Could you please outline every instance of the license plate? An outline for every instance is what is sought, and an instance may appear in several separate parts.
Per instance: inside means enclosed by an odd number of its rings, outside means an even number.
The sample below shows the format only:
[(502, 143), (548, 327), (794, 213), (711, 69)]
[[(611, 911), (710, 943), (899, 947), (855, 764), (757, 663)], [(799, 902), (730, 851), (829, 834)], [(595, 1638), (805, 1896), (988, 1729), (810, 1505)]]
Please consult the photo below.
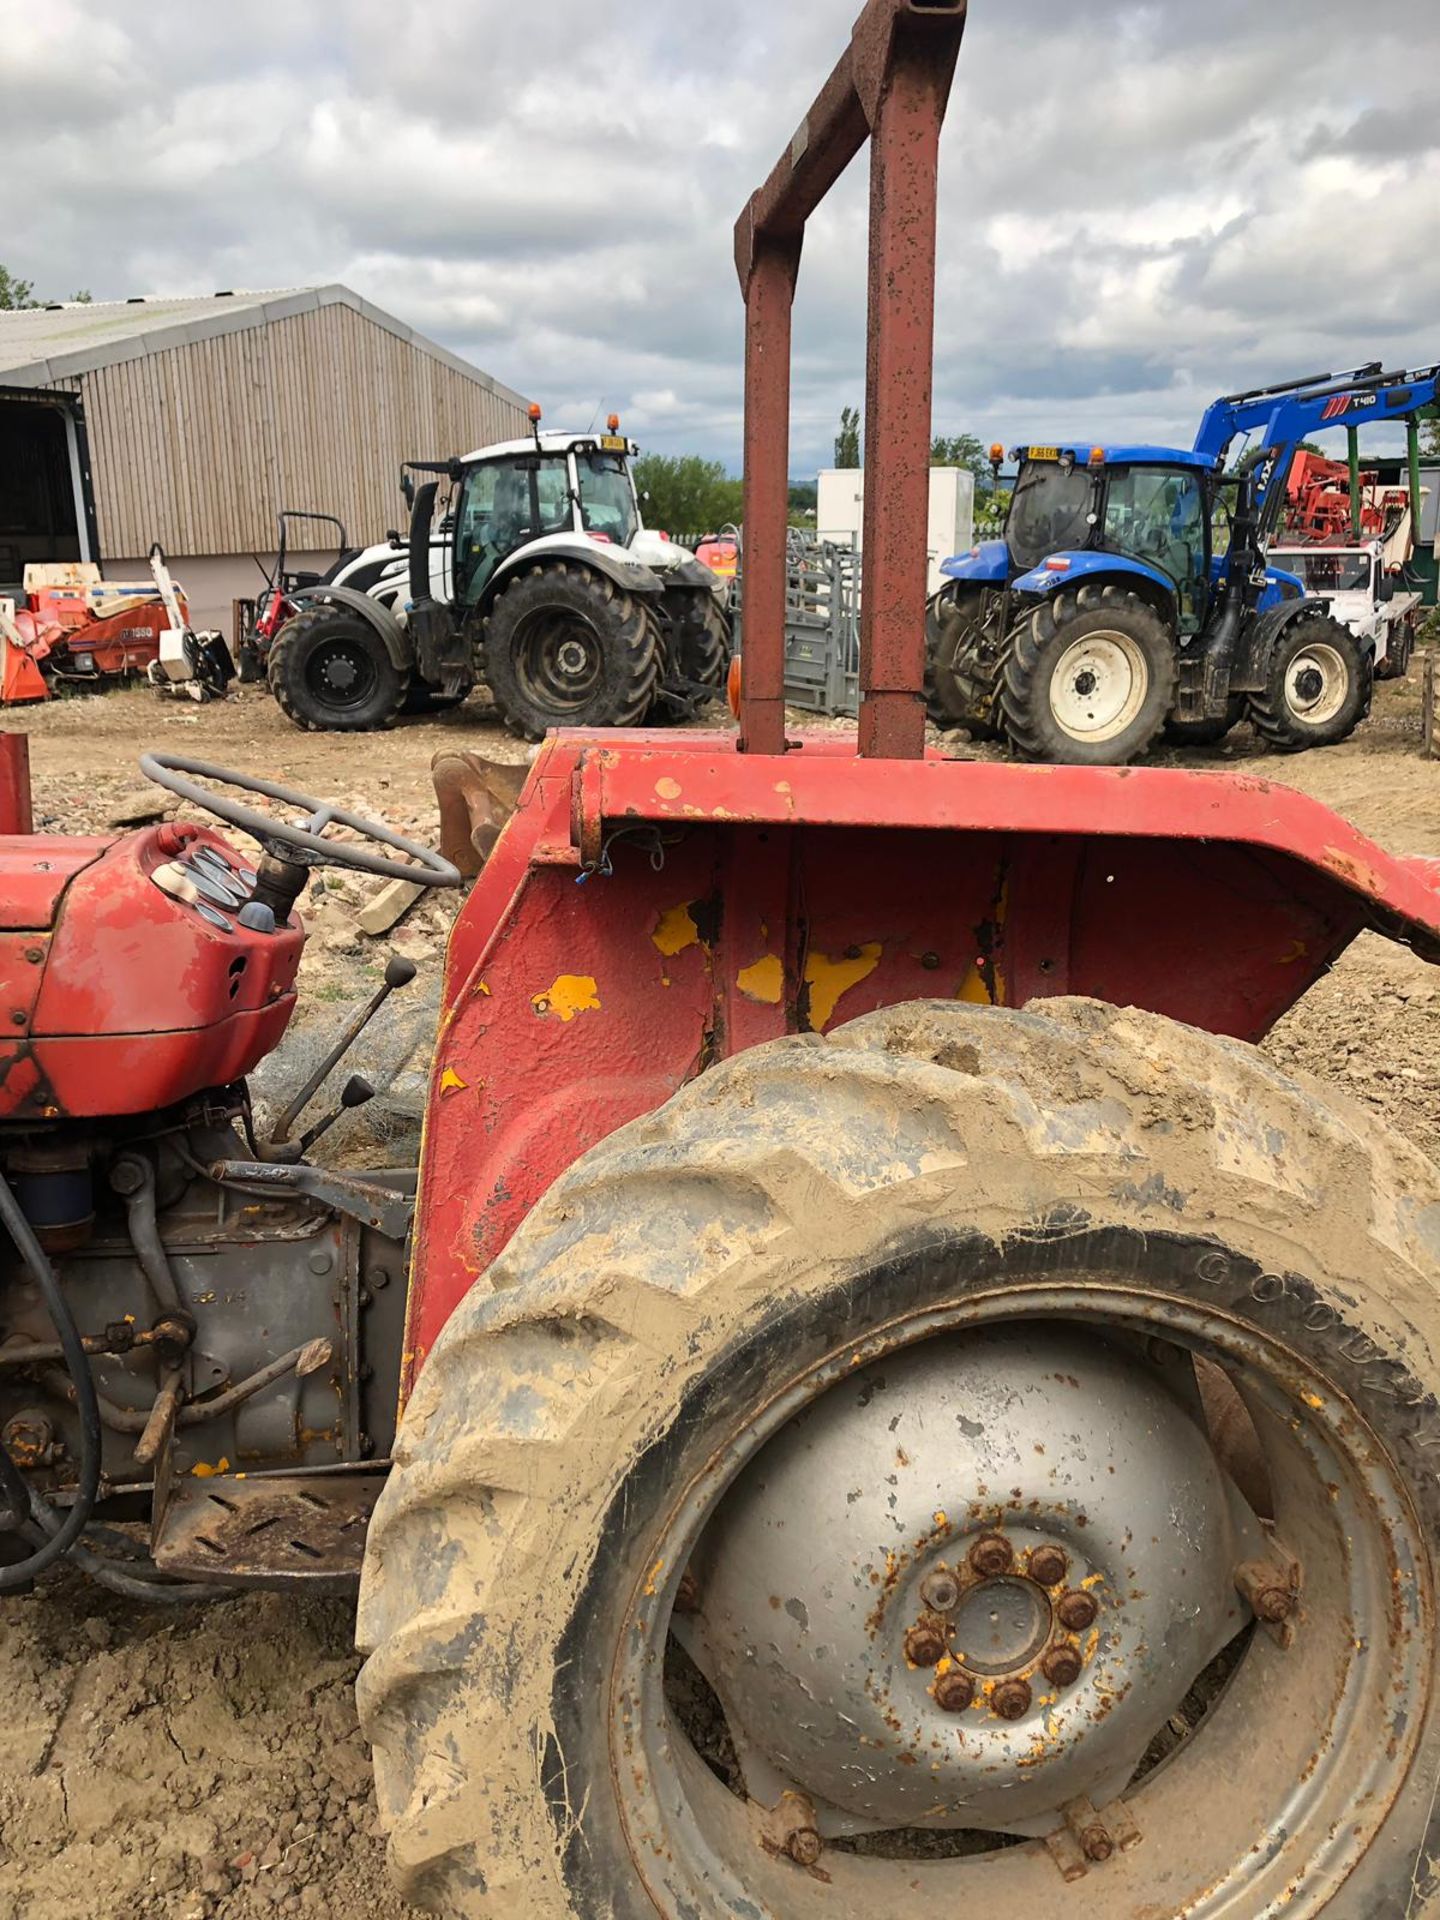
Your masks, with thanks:
[(600, 443), (602, 450), (622, 453), (628, 450), (627, 440), (622, 436), (607, 435), (602, 437)]
[(1033, 461), (1058, 461), (1060, 457), (1060, 451), (1058, 447), (1030, 447), (1028, 451), (1028, 457)]

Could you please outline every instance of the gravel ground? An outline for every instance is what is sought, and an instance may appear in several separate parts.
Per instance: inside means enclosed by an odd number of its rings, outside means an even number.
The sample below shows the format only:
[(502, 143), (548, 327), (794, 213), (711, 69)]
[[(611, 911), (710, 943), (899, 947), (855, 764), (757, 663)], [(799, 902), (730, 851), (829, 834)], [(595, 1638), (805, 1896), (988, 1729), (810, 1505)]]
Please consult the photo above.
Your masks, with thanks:
[[(411, 1911), (388, 1890), (364, 1747), (354, 1721), (350, 1610), (345, 1605), (254, 1595), (206, 1610), (141, 1611), (66, 1575), (47, 1584), (42, 1594), (0, 1604), (0, 1684), (8, 1703), (0, 1731), (0, 1920), (241, 1920), (281, 1912), (348, 1920), (397, 1920)], [(220, 707), (190, 708), (135, 690), (62, 701), (26, 714), (41, 825), (69, 831), (102, 830), (140, 785), (135, 760), (144, 745), (201, 755), (334, 797), (427, 839), (435, 832), (429, 760), (444, 745), (520, 761), (528, 751), (474, 708), (356, 740), (294, 732), (258, 692)], [(1331, 1078), (1433, 1154), (1440, 1154), (1440, 980), (1406, 951), (1365, 936), (1265, 1043), (1273, 1059)], [(1343, 747), (1294, 759), (1263, 755), (1243, 728), (1223, 748), (1188, 759), (1286, 781), (1326, 801), (1391, 850), (1440, 854), (1440, 764), (1418, 758), (1418, 670), (1410, 683), (1381, 689), (1373, 718)], [(378, 1130), (400, 1137), (424, 1061), (434, 977), (451, 907), (435, 896), (381, 943), (356, 934), (351, 914), (373, 883), (341, 883), (305, 908), (315, 934), (302, 978), (310, 999), (284, 1068), (313, 1055), (354, 997), (374, 985), (389, 950), (409, 952), (430, 974), (430, 1002), (422, 976), (368, 1068), (395, 1078), (397, 1103)], [(365, 1146), (364, 1116), (356, 1117), (347, 1150)]]

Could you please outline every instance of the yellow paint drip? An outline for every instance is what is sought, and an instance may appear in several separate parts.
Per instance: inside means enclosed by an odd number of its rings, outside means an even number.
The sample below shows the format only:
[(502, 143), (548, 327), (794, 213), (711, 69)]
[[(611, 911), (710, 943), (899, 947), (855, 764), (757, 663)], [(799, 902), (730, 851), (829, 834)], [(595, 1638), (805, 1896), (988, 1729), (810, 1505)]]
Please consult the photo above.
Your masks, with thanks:
[(740, 971), (736, 979), (739, 990), (749, 999), (767, 1005), (779, 1005), (783, 992), (783, 965), (778, 956), (768, 954)]
[(441, 1075), (439, 1087), (441, 1093), (446, 1094), (466, 1088), (467, 1084), (452, 1068), (447, 1067)]
[(532, 1006), (536, 1014), (542, 1017), (556, 1017), (567, 1024), (582, 1012), (602, 1010), (596, 980), (590, 976), (560, 975), (546, 992), (532, 996)]
[(222, 1456), (215, 1465), (199, 1461), (191, 1470), (192, 1476), (202, 1478), (216, 1477), (227, 1472), (230, 1464), (227, 1457)]
[(846, 957), (836, 960), (820, 953), (811, 953), (806, 962), (805, 979), (809, 989), (809, 1024), (812, 1031), (823, 1031), (831, 1019), (842, 996), (875, 971), (884, 950), (879, 942), (870, 942), (860, 947), (854, 957)]
[(688, 903), (681, 903), (663, 912), (652, 936), (653, 944), (663, 956), (671, 957), (698, 943), (699, 933)]

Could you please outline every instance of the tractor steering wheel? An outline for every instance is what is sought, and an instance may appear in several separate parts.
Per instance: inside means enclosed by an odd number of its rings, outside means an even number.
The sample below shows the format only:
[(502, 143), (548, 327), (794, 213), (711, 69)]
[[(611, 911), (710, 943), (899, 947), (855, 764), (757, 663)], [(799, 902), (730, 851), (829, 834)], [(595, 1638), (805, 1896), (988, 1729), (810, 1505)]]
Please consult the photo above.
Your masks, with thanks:
[[(145, 753), (139, 763), (145, 776), (187, 802), (251, 836), (275, 859), (306, 868), (337, 866), (426, 887), (454, 887), (462, 883), (458, 868), (433, 851), (376, 822), (265, 779), (228, 770), (208, 762), (166, 754)], [(195, 776), (250, 794), (262, 795), (310, 815), (304, 825), (291, 825), (196, 784), (196, 780), (184, 776)], [(335, 821), (379, 845), (413, 857), (413, 864), (326, 837), (323, 830)]]

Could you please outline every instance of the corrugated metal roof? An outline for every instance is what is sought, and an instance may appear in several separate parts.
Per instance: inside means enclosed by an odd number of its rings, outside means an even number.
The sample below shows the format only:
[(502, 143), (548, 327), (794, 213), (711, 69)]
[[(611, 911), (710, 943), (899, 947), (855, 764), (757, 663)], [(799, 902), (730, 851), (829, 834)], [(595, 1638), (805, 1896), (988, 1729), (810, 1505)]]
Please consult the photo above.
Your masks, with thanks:
[(40, 386), (273, 322), (332, 305), (345, 305), (414, 348), (505, 399), (524, 406), (524, 398), (340, 284), (319, 287), (218, 293), (210, 296), (153, 296), (119, 302), (74, 303), (0, 313), (0, 373), (11, 386)]

